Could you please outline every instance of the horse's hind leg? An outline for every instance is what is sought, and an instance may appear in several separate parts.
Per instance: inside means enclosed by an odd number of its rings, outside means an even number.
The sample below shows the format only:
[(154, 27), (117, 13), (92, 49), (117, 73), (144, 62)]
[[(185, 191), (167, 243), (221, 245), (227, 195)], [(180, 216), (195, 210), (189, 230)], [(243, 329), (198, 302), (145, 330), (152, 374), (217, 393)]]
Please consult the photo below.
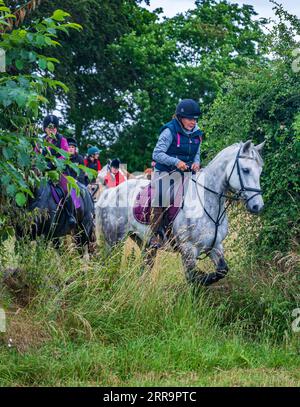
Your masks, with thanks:
[(195, 247), (191, 244), (185, 243), (180, 246), (180, 251), (186, 278), (189, 283), (194, 284), (199, 284), (199, 276), (200, 274), (196, 264), (197, 260), (197, 255)]
[(91, 254), (95, 253), (97, 245), (97, 243), (95, 230), (93, 227), (93, 230), (91, 230), (88, 241), (88, 252)]
[(56, 237), (52, 239), (53, 245), (56, 250), (60, 249), (61, 245), (61, 241), (59, 237)]
[(150, 271), (154, 265), (155, 260), (157, 252), (157, 250), (152, 248), (148, 250), (145, 246), (145, 242), (136, 235), (136, 234), (133, 233), (128, 236), (138, 245), (138, 246), (141, 251), (142, 259), (143, 259), (141, 267), (141, 274), (142, 274), (146, 271), (146, 267)]
[(149, 271), (153, 268), (155, 262), (157, 251), (157, 249), (153, 248), (149, 248), (147, 249), (142, 251), (143, 257), (143, 266), (144, 266), (142, 270), (144, 271), (146, 267)]
[(75, 235), (75, 239), (76, 245), (80, 250), (82, 254), (82, 255), (86, 255), (91, 254), (95, 251), (96, 245), (96, 238), (93, 223), (92, 221), (90, 224), (85, 223), (85, 225), (81, 223), (78, 228), (77, 232)]

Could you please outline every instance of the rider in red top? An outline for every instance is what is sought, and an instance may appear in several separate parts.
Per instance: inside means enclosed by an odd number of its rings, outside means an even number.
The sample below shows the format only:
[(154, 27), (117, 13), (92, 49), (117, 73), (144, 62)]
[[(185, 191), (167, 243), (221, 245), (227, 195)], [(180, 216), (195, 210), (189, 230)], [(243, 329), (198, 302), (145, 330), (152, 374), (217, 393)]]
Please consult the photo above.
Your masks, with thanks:
[(117, 186), (126, 180), (125, 176), (121, 173), (119, 169), (120, 165), (120, 160), (116, 159), (113, 159), (108, 166), (108, 171), (104, 178), (104, 184), (109, 188)]

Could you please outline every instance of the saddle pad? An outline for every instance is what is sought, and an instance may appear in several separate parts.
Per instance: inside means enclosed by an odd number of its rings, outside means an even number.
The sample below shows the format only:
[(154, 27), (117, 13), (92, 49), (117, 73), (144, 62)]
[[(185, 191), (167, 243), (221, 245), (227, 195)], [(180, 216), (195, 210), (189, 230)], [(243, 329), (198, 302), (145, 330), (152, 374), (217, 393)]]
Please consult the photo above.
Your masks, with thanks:
[[(50, 182), (51, 193), (54, 200), (57, 205), (62, 205), (64, 202), (66, 198), (65, 194), (62, 187), (59, 184), (55, 185), (51, 183)], [(81, 208), (80, 207), (80, 197), (76, 195), (76, 191), (73, 187), (70, 192), (70, 195), (74, 205), (75, 209)], [(82, 189), (82, 185), (81, 183), (81, 187)]]
[(65, 195), (63, 189), (58, 185), (54, 185), (51, 183), (50, 182), (51, 193), (53, 198), (58, 206), (65, 197)]
[[(135, 219), (139, 222), (143, 224), (150, 225), (151, 203), (151, 183), (141, 189), (136, 198), (135, 203), (133, 208), (133, 212)], [(176, 206), (176, 208), (173, 203), (166, 211), (166, 217), (168, 224), (174, 221), (178, 213), (181, 208)], [(180, 193), (180, 191), (177, 192)]]

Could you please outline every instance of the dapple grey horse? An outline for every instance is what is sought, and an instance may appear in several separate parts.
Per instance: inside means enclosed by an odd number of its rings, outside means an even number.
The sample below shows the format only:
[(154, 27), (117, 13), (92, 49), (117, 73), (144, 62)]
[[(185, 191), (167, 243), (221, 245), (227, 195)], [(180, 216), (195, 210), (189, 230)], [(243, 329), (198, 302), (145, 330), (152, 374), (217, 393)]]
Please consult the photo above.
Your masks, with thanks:
[[(181, 254), (187, 280), (196, 284), (209, 285), (218, 281), (227, 274), (228, 268), (224, 258), (224, 252), (222, 243), (228, 233), (228, 221), (225, 204), (227, 199), (231, 199), (232, 195), (228, 196), (230, 192), (235, 193), (234, 199), (244, 201), (248, 211), (253, 214), (258, 214), (264, 207), (260, 185), (260, 176), (262, 171), (263, 161), (260, 155), (264, 143), (254, 146), (250, 140), (244, 143), (241, 142), (230, 146), (221, 151), (204, 169), (192, 176), (189, 181), (188, 193), (186, 193), (183, 206), (172, 224), (172, 238), (175, 242), (175, 246)], [(105, 191), (96, 204), (96, 226), (97, 234), (103, 234), (106, 243), (111, 246), (124, 239), (128, 234), (136, 236), (143, 242), (147, 242), (151, 235), (150, 227), (137, 221), (132, 213), (137, 194), (141, 188), (149, 184), (148, 180), (129, 180), (115, 188)], [(196, 261), (203, 252), (210, 257), (215, 266), (215, 272), (204, 273), (197, 270)]]

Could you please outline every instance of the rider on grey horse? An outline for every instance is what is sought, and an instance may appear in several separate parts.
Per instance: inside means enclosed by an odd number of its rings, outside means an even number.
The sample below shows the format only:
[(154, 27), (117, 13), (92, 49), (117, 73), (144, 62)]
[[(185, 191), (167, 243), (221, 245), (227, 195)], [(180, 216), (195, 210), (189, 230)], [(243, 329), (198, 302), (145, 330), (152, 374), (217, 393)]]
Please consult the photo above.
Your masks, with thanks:
[(162, 127), (159, 138), (153, 152), (153, 159), (156, 163), (152, 182), (152, 186), (155, 192), (151, 204), (151, 229), (153, 234), (150, 240), (150, 247), (157, 249), (161, 246), (161, 226), (165, 211), (168, 206), (170, 196), (165, 196), (170, 194), (170, 173), (174, 183), (173, 196), (182, 184), (183, 178), (183, 172), (189, 171), (198, 172), (200, 169), (200, 147), (203, 133), (199, 128), (197, 124), (200, 114), (200, 108), (198, 103), (191, 99), (183, 99), (177, 106), (173, 119)]

